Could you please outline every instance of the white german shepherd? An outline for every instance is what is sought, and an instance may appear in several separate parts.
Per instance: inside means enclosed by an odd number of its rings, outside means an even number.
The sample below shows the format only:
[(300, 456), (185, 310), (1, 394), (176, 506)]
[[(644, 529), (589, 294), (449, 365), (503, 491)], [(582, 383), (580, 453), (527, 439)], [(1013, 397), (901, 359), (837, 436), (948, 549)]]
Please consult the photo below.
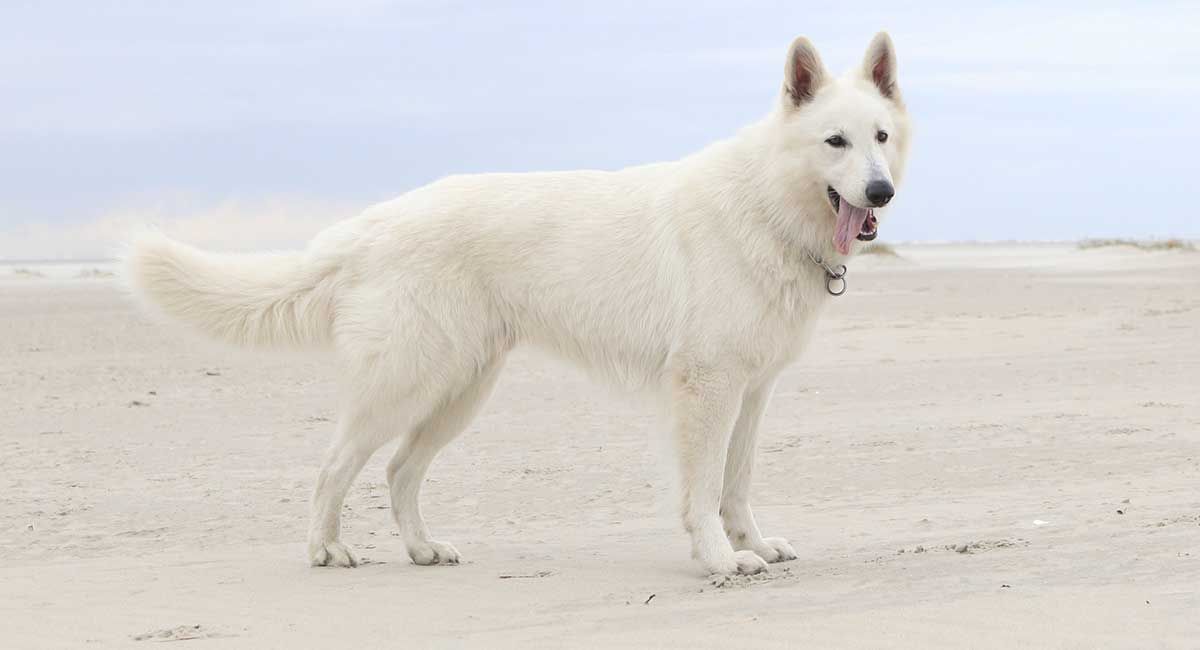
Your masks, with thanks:
[(764, 119), (684, 159), (614, 171), (474, 175), (447, 178), (374, 207), (319, 234), (305, 252), (243, 255), (208, 254), (152, 233), (135, 241), (126, 255), (125, 279), (146, 304), (219, 340), (251, 346), (331, 346), (344, 366), (345, 401), (334, 440), (316, 483), (307, 548), (312, 565), (355, 566), (357, 561), (339, 537), (342, 500), (367, 459), (386, 442), (402, 439), (387, 471), (393, 514), (413, 563), (456, 564), (461, 556), (451, 544), (431, 538), (417, 503), (424, 476), (436, 454), (466, 427), (490, 393), (508, 352), (524, 342), (539, 345), (623, 386), (652, 391), (668, 409), (680, 475), (683, 520), (697, 560), (712, 574), (752, 574), (797, 555), (786, 539), (761, 535), (748, 501), (758, 426), (779, 372), (800, 354), (823, 305), (838, 286), (839, 267), (875, 229), (903, 171), (911, 130), (897, 84), (897, 60), (890, 37), (881, 32), (870, 43), (862, 65), (839, 79), (829, 76), (812, 44), (802, 36), (790, 44), (777, 106)]

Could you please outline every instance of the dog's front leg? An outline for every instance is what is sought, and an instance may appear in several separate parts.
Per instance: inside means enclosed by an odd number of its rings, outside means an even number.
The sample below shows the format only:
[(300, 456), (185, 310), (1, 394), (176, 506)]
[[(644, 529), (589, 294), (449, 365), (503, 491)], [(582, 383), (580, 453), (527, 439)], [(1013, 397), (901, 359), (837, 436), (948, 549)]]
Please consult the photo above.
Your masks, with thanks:
[(740, 410), (745, 383), (732, 375), (728, 369), (689, 365), (675, 374), (672, 399), (675, 442), (680, 460), (683, 523), (692, 540), (693, 555), (710, 573), (723, 575), (757, 573), (766, 569), (766, 561), (751, 550), (735, 551), (725, 534), (720, 514), (720, 504), (726, 457), (732, 428)]
[(758, 527), (749, 503), (749, 493), (755, 458), (759, 425), (774, 388), (774, 377), (761, 385), (746, 392), (737, 421), (734, 427), (726, 461), (721, 504), (721, 514), (726, 532), (733, 547), (739, 550), (752, 550), (768, 562), (777, 562), (795, 559), (797, 554), (787, 540), (780, 537), (763, 537)]

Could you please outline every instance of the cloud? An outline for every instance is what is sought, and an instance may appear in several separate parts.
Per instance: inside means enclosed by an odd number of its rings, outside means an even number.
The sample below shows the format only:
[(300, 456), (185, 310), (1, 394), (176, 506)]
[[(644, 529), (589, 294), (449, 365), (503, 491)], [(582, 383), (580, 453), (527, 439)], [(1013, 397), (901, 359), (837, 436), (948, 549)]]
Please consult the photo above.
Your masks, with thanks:
[[(354, 0), (83, 3), (71, 2), (12, 3), (0, 25), (0, 85), (18, 102), (0, 103), (0, 256), (105, 257), (123, 234), (140, 223), (157, 222), (181, 238), (216, 248), (297, 246), (322, 225), (361, 208), (336, 202), (393, 195), (447, 173), (603, 167), (674, 158), (757, 118), (772, 105), (787, 43), (799, 32), (811, 37), (834, 72), (856, 66), (873, 31), (890, 30), (899, 50), (902, 85), (918, 126), (913, 178), (904, 194), (918, 224), (940, 237), (975, 237), (989, 224), (1023, 239), (1069, 231), (1088, 236), (1099, 223), (1124, 221), (1131, 236), (1144, 226), (1130, 218), (1149, 186), (1159, 195), (1186, 194), (1190, 153), (1200, 146), (1187, 109), (1200, 93), (1200, 7), (1183, 3), (1091, 1), (976, 3), (948, 2), (788, 3), (748, 0), (733, 11), (725, 0), (616, 1), (601, 5)], [(1154, 221), (1159, 227), (1194, 232), (1194, 221), (1177, 211)], [(129, 202), (130, 193), (158, 193), (185, 188), (192, 196)], [(1103, 188), (1104, 202), (1080, 200), (1086, 188)], [(1057, 188), (1053, 195), (1029, 196), (1043, 186)], [(980, 189), (998, 189), (981, 203)]]
[[(896, 42), (905, 87), (1016, 93), (1031, 91), (1043, 92), (1132, 95), (1149, 92), (1172, 96), (1200, 93), (1200, 7), (1127, 6), (1082, 8), (1019, 4), (1004, 6), (950, 5), (938, 11), (895, 12), (879, 19), (878, 25), (886, 26)], [(783, 58), (783, 45), (748, 47), (701, 47), (671, 53), (672, 59), (713, 66), (760, 70)], [(827, 66), (837, 73), (858, 63), (869, 34), (861, 29), (862, 21), (852, 33), (823, 32), (811, 34)], [(839, 21), (830, 19), (827, 24), (836, 30)], [(927, 20), (927, 13), (937, 13), (937, 20)]]

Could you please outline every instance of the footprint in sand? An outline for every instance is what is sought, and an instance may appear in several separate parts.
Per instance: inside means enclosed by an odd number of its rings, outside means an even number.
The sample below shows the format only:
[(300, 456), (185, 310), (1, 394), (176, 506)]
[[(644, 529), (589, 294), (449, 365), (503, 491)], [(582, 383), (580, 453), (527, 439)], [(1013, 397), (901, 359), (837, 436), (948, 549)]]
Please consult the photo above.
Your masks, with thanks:
[(152, 641), (156, 642), (179, 641), (212, 638), (231, 637), (237, 635), (216, 631), (198, 624), (193, 625), (183, 625), (172, 628), (161, 629), (131, 636), (133, 641)]

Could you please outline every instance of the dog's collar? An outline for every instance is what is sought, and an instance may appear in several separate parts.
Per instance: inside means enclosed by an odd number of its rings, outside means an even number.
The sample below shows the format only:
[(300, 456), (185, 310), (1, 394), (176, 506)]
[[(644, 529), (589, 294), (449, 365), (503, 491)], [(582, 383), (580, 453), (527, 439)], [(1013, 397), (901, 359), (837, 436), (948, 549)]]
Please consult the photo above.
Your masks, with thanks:
[(826, 273), (826, 288), (828, 293), (833, 296), (840, 296), (844, 294), (847, 288), (847, 283), (845, 277), (848, 268), (843, 264), (836, 267), (832, 267), (825, 263), (822, 258), (808, 251), (809, 258)]

